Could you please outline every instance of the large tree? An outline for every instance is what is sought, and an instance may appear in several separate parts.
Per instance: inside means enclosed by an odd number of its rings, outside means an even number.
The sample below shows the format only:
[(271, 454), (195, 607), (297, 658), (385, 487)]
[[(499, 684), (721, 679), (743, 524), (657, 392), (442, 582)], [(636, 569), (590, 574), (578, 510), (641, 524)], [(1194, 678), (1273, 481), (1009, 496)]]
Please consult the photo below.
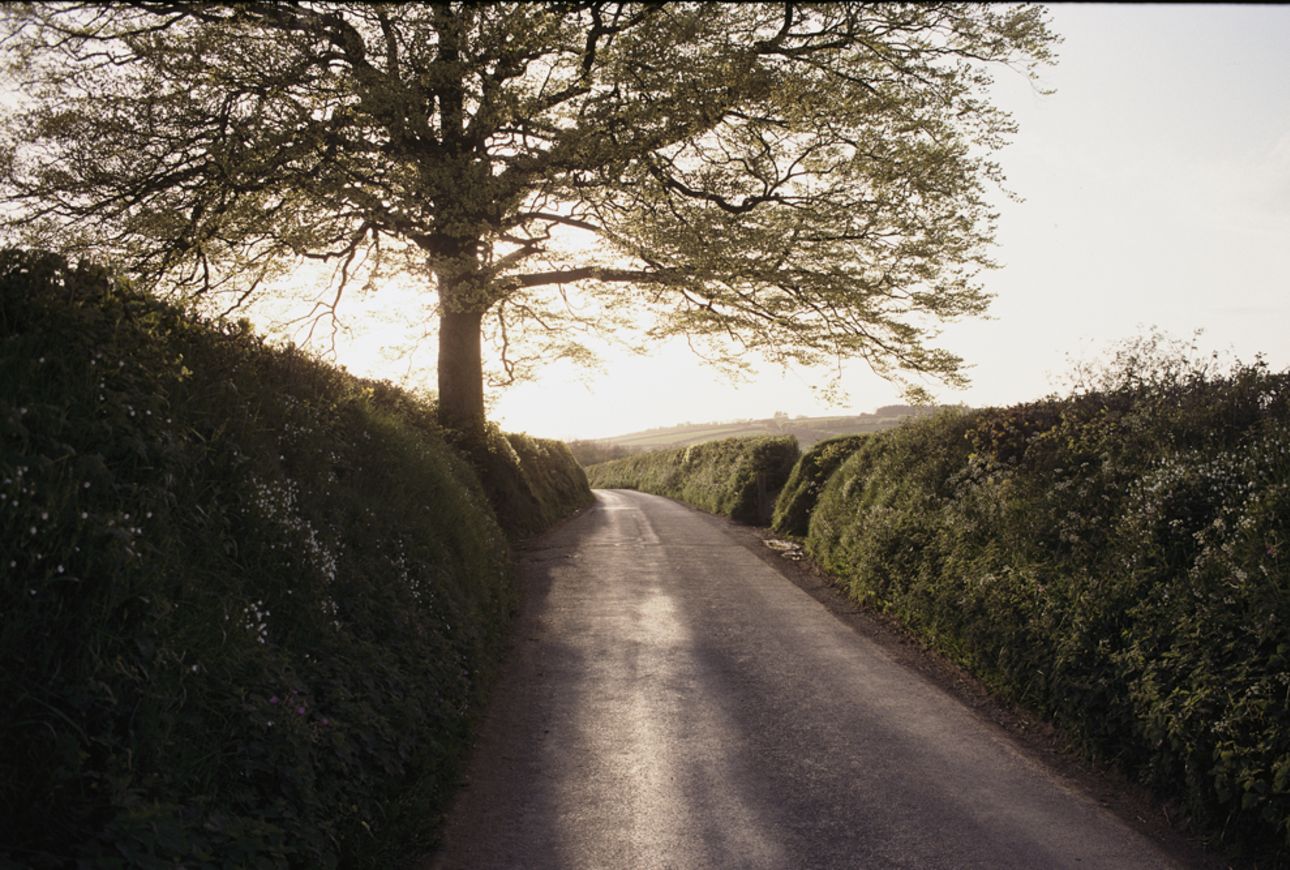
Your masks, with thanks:
[(375, 280), (396, 271), (422, 277), (439, 304), (439, 404), (444, 422), (469, 431), (484, 424), (480, 328), (490, 321), (506, 341), (527, 330), (563, 339), (568, 319), (587, 319), (567, 291), (601, 299), (600, 312), (649, 311), (653, 334), (719, 340), (732, 356), (752, 349), (775, 361), (809, 364), (860, 356), (881, 373), (913, 372), (960, 380), (962, 360), (929, 344), (937, 322), (984, 311), (988, 298), (978, 281), (995, 231), (987, 194), (1002, 176), (992, 157), (1013, 130), (1011, 119), (989, 100), (990, 70), (1004, 64), (1031, 74), (1054, 43), (1042, 10), (1031, 6), (936, 4), (515, 3), (511, 4), (143, 3), (7, 6), (7, 69), (26, 99), (4, 121), (3, 180), (8, 239), (109, 258), (144, 282), (183, 294), (253, 293), (306, 258), (338, 262), (337, 294), (360, 272)]

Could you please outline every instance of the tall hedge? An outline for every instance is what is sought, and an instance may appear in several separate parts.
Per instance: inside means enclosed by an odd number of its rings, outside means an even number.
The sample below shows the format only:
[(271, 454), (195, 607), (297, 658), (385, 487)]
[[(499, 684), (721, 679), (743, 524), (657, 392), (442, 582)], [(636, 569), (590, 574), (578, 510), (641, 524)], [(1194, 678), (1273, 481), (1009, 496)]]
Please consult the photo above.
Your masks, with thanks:
[(453, 439), (479, 473), (482, 485), (501, 525), (511, 538), (526, 538), (545, 530), (558, 520), (594, 502), (585, 473), (564, 442), (535, 438), (526, 434), (504, 433), (494, 424), (488, 424), (482, 441), (474, 439)]
[(764, 524), (770, 521), (775, 498), (790, 474), (798, 455), (797, 441), (790, 436), (775, 437), (733, 438), (702, 443), (683, 448), (639, 454), (591, 466), (586, 472), (591, 485), (600, 488), (630, 488), (674, 498), (708, 511), (726, 515), (743, 523)]
[(779, 533), (802, 537), (807, 534), (810, 516), (827, 481), (846, 459), (857, 450), (868, 436), (864, 433), (831, 438), (817, 443), (800, 456), (776, 501), (771, 526)]
[(0, 706), (0, 861), (34, 867), (395, 866), (426, 846), (450, 788), (471, 705), (498, 644), (513, 597), (506, 542), (473, 469), (443, 441), (431, 405), (387, 386), (360, 381), (290, 350), (273, 350), (241, 327), (203, 325), (90, 267), (72, 267), (54, 255), (0, 252)]
[(1290, 833), (1290, 377), (1254, 364), (1221, 376), (1175, 368), (1145, 379), (1134, 375), (1117, 389), (1016, 407), (943, 415), (869, 438), (827, 483), (810, 525), (808, 548), (856, 597), (885, 609), (1014, 698), (1050, 716), (1082, 739), (1090, 752), (1113, 759), (1162, 792), (1182, 799), (1195, 821), (1253, 849), (1284, 848)]

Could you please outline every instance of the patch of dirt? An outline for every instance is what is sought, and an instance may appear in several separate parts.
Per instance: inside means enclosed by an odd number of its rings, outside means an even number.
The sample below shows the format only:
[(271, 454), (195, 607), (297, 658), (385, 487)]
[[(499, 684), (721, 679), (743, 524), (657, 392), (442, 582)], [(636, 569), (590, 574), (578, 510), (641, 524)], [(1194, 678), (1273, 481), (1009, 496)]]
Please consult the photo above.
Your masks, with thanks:
[(1255, 866), (1235, 862), (1215, 852), (1207, 839), (1187, 830), (1187, 821), (1180, 805), (1156, 800), (1148, 789), (1130, 780), (1115, 767), (1086, 759), (1075, 747), (1075, 743), (1047, 721), (992, 694), (978, 678), (923, 643), (890, 616), (850, 600), (839, 580), (816, 565), (799, 542), (779, 538), (770, 529), (746, 526), (722, 518), (734, 538), (825, 607), (844, 624), (881, 646), (893, 659), (919, 673), (965, 705), (980, 718), (1001, 730), (1025, 753), (1112, 812), (1131, 827), (1150, 839), (1182, 866), (1209, 869)]

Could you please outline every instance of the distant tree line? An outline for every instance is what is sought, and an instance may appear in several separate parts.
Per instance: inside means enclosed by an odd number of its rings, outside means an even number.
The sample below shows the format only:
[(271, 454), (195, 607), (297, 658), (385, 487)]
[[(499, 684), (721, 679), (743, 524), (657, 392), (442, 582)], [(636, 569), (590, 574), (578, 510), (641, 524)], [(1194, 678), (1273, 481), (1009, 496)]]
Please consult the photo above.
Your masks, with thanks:
[(598, 463), (623, 458), (639, 451), (626, 446), (605, 441), (589, 440), (575, 440), (567, 443), (575, 458), (582, 466), (586, 467)]

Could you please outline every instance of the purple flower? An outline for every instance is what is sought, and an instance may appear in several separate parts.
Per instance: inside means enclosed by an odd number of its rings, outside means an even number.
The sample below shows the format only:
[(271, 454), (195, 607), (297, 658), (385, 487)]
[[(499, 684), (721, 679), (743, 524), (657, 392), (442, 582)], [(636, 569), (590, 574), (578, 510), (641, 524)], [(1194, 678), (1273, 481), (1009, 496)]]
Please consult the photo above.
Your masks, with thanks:
[(278, 696), (274, 695), (268, 700), (271, 705), (276, 705), (280, 702)]
[(304, 705), (301, 705), (296, 707), (296, 713), (299, 715), (303, 715), (306, 713), (306, 709)]

